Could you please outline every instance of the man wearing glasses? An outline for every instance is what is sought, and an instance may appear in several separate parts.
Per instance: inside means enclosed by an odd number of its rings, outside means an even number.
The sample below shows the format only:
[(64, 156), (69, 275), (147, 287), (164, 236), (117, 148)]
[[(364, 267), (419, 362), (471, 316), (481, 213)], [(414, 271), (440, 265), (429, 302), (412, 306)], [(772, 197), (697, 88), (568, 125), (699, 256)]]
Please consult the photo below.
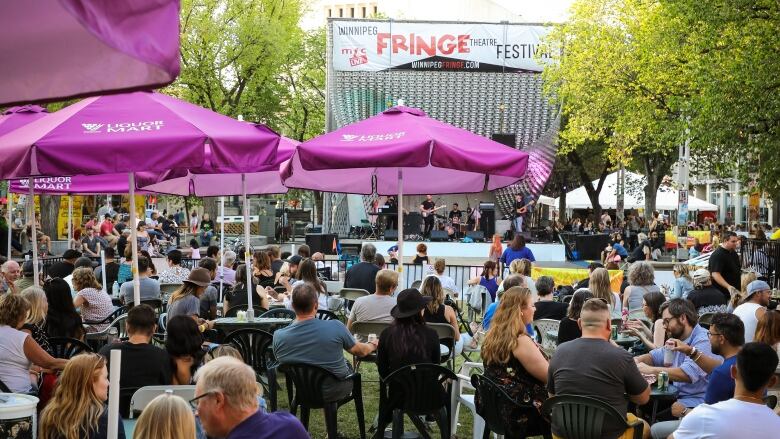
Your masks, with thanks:
[(229, 439), (267, 439), (274, 438), (307, 439), (309, 435), (296, 417), (287, 412), (264, 413), (258, 406), (258, 390), (255, 380), (255, 374), (252, 368), (235, 358), (225, 356), (217, 358), (209, 362), (198, 370), (195, 376), (196, 383), (195, 398), (189, 401), (209, 437), (215, 437)]
[[(734, 395), (735, 387), (735, 381), (731, 374), (731, 369), (736, 363), (737, 355), (745, 343), (744, 330), (744, 325), (737, 315), (726, 313), (717, 313), (713, 317), (708, 334), (712, 353), (724, 357), (722, 362), (719, 357), (704, 355), (693, 347), (677, 339), (670, 339), (666, 342), (674, 345), (673, 351), (680, 352), (690, 358), (706, 372), (710, 374), (704, 399), (705, 403), (710, 405), (731, 399)], [(679, 426), (680, 421), (669, 421), (655, 424), (653, 431), (658, 431), (657, 437), (665, 437)]]
[[(703, 402), (708, 382), (708, 374), (693, 360), (698, 354), (712, 356), (711, 348), (706, 330), (698, 325), (698, 315), (691, 302), (680, 298), (676, 298), (664, 303), (661, 307), (663, 325), (670, 338), (684, 341), (688, 345), (696, 349), (692, 358), (685, 355), (680, 352), (673, 352), (671, 364), (664, 364), (664, 350), (669, 348), (664, 346), (653, 349), (650, 353), (634, 357), (640, 372), (644, 374), (655, 375), (662, 371), (667, 372), (670, 379), (678, 390), (678, 399), (668, 409), (659, 411), (658, 420), (676, 420), (687, 414), (690, 410)], [(666, 438), (672, 430), (654, 426), (651, 430), (654, 438), (659, 437)]]

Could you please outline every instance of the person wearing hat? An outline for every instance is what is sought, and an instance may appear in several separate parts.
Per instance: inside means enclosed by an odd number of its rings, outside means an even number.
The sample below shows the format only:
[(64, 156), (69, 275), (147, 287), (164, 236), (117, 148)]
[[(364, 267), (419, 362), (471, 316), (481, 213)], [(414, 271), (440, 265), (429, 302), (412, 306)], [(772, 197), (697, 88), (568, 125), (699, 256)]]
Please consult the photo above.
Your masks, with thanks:
[[(32, 260), (26, 260), (22, 265), (22, 277), (14, 282), (14, 285), (17, 291), (20, 292), (29, 287), (34, 285), (34, 266)], [(39, 261), (39, 273), (42, 274), (42, 265)]]
[(343, 355), (343, 349), (357, 357), (364, 357), (377, 349), (376, 342), (364, 343), (356, 341), (343, 324), (337, 320), (321, 320), (316, 317), (319, 303), (317, 290), (311, 283), (299, 283), (292, 289), (291, 302), (296, 318), (290, 326), (276, 330), (273, 335), (273, 351), (280, 364), (305, 364), (320, 367), (335, 375), (338, 380), (326, 380), (322, 389), (324, 402), (340, 401), (352, 392), (352, 380), (344, 380), (352, 372)]
[(211, 277), (208, 269), (202, 268), (196, 268), (191, 271), (187, 279), (183, 281), (182, 287), (175, 291), (171, 296), (168, 303), (168, 319), (180, 315), (190, 316), (198, 323), (200, 331), (203, 332), (214, 327), (214, 321), (201, 319), (199, 316), (200, 312), (200, 297), (211, 283)]
[(742, 303), (734, 309), (733, 313), (739, 317), (743, 322), (745, 326), (745, 342), (748, 343), (753, 341), (758, 322), (765, 314), (770, 301), (771, 293), (771, 288), (768, 283), (762, 280), (756, 280), (747, 285), (746, 296)]
[(727, 312), (727, 300), (720, 290), (712, 285), (710, 272), (706, 269), (702, 268), (693, 272), (692, 276), (695, 289), (688, 293), (687, 299), (691, 301), (696, 309), (699, 316), (708, 313)]
[[(385, 377), (397, 369), (411, 364), (424, 363), (438, 364), (440, 359), (440, 343), (436, 331), (426, 325), (422, 315), (423, 311), (433, 298), (429, 296), (423, 296), (416, 288), (411, 288), (401, 291), (396, 298), (396, 304), (390, 312), (394, 323), (380, 334), (377, 356), (377, 367), (381, 377)], [(417, 349), (411, 349), (410, 346), (417, 346)]]
[(47, 273), (49, 278), (64, 278), (72, 273), (75, 268), (75, 261), (82, 256), (81, 252), (71, 249), (64, 252), (62, 261), (54, 263), (48, 268)]

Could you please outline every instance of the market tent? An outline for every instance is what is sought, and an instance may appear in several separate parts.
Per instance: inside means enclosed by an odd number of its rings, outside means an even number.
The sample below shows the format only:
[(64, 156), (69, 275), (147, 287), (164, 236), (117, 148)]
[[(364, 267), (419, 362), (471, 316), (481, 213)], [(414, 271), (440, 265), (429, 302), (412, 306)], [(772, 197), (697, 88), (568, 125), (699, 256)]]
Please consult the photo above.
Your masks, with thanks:
[[(626, 171), (626, 189), (624, 195), (624, 209), (637, 209), (645, 207), (645, 202), (643, 189), (646, 181), (643, 175)], [(615, 209), (617, 205), (617, 196), (616, 192), (618, 177), (618, 173), (614, 172), (606, 177), (602, 190), (599, 195), (599, 203), (603, 209)], [(660, 186), (657, 193), (656, 204), (656, 210), (676, 210), (678, 206), (678, 193), (676, 189), (670, 187)], [(593, 208), (584, 186), (566, 193), (566, 209), (586, 209)], [(689, 194), (688, 201), (688, 211), (717, 211), (717, 206), (695, 197)], [(558, 205), (560, 199), (556, 198), (553, 204)], [(597, 180), (592, 183), (596, 186)]]

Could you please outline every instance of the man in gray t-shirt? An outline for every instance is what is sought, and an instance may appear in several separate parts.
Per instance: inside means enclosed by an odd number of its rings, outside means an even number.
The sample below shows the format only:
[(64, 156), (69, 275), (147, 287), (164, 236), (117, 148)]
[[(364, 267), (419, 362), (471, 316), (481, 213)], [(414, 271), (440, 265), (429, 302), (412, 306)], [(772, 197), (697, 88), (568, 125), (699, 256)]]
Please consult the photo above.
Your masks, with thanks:
[(392, 322), (393, 318), (390, 314), (391, 309), (396, 305), (396, 299), (392, 295), (397, 286), (398, 280), (398, 275), (395, 271), (384, 269), (379, 271), (375, 277), (376, 289), (376, 293), (356, 299), (352, 307), (347, 323), (347, 329), (351, 332), (353, 323), (358, 322)]
[[(140, 300), (146, 300), (161, 299), (160, 285), (158, 281), (149, 277), (151, 273), (150, 268), (150, 262), (148, 258), (139, 255), (138, 259), (138, 263), (140, 291)], [(120, 288), (120, 295), (125, 304), (133, 303), (134, 298), (133, 281), (129, 280), (124, 282)]]
[[(273, 337), (273, 351), (280, 364), (306, 364), (320, 367), (334, 374), (337, 378), (342, 379), (349, 375), (350, 371), (343, 354), (344, 349), (360, 358), (376, 351), (376, 344), (356, 342), (344, 325), (338, 320), (321, 320), (316, 318), (318, 303), (318, 293), (310, 283), (299, 283), (293, 288), (291, 303), (297, 319), (289, 326), (275, 331)], [(352, 381), (325, 382), (323, 393), (326, 401), (340, 400), (351, 392)]]
[[(582, 332), (582, 337), (559, 345), (550, 361), (548, 371), (548, 392), (552, 395), (580, 395), (600, 399), (616, 409), (622, 415), (626, 416), (628, 400), (640, 405), (649, 402), (650, 390), (648, 384), (639, 371), (631, 355), (625, 350), (610, 343), (611, 327), (609, 308), (605, 302), (599, 299), (589, 299), (583, 306), (579, 322)], [(618, 438), (624, 431), (622, 425), (610, 420), (606, 420), (603, 435), (605, 439)], [(560, 436), (555, 427), (553, 422), (553, 434)], [(645, 425), (645, 431), (649, 431), (649, 426)]]

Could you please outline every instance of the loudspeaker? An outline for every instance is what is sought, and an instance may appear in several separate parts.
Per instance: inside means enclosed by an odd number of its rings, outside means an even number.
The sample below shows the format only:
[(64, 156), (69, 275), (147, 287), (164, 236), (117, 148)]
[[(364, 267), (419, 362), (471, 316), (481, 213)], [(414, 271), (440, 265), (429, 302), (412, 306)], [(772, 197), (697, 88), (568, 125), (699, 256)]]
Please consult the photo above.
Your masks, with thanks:
[(485, 236), (492, 236), (495, 232), (496, 219), (495, 218), (495, 211), (492, 209), (481, 209), (481, 213), (482, 215), (480, 219), (480, 225), (479, 229), (485, 233)]
[(384, 232), (384, 240), (390, 241), (394, 241), (398, 240), (398, 230), (396, 229), (386, 229)]
[(483, 231), (466, 231), (466, 236), (470, 238), (476, 242), (484, 242), (485, 240), (485, 236)]
[(326, 254), (337, 254), (333, 249), (333, 242), (338, 240), (337, 234), (306, 234), (305, 240), (307, 245), (310, 247), (312, 254), (319, 252)]
[(432, 230), (430, 236), (430, 240), (433, 241), (447, 241), (449, 238), (447, 232), (443, 230)]
[(490, 138), (495, 141), (511, 147), (516, 149), (516, 134), (512, 133), (493, 133)]
[(594, 235), (577, 235), (575, 239), (577, 251), (579, 252), (579, 259), (600, 260), (601, 253), (609, 243), (610, 238), (608, 234), (596, 234)]

